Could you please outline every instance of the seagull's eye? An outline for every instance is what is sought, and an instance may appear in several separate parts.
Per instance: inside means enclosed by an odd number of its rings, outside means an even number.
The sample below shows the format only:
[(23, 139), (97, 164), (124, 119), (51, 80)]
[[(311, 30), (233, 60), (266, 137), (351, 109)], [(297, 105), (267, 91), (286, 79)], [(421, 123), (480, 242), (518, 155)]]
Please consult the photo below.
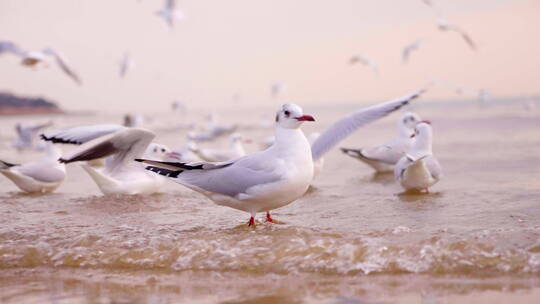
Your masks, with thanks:
[(291, 113), (287, 110), (285, 111), (284, 112), (285, 116), (287, 116), (287, 118), (290, 114)]
[(165, 150), (164, 147), (163, 149), (162, 147), (161, 152), (163, 152), (164, 154)]

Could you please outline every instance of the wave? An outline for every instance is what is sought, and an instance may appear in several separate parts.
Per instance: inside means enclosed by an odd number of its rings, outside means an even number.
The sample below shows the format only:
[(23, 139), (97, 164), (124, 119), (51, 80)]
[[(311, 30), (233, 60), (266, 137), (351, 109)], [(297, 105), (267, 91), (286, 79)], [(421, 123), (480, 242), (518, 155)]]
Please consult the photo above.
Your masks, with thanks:
[(540, 274), (540, 246), (537, 229), (508, 232), (484, 231), (466, 237), (450, 236), (432, 236), (421, 239), (408, 237), (412, 232), (406, 227), (400, 227), (384, 232), (355, 237), (296, 228), (260, 224), (256, 230), (240, 227), (218, 231), (207, 231), (203, 229), (193, 229), (189, 231), (180, 231), (170, 227), (163, 226), (152, 229), (122, 225), (101, 234), (82, 233), (76, 234), (67, 234), (61, 231), (48, 235), (33, 231), (0, 230), (0, 269), (13, 268), (29, 268), (41, 266), (114, 269), (182, 271), (190, 270), (241, 271), (284, 274), (305, 272), (310, 273), (353, 275), (414, 273), (431, 274), (472, 274), (477, 275), (500, 274)]

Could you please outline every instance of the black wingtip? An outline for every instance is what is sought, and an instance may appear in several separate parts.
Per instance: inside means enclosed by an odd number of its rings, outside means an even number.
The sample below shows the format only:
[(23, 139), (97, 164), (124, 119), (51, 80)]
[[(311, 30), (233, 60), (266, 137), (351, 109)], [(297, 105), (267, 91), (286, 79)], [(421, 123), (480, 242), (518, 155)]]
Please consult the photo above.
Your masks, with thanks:
[(59, 158), (58, 161), (63, 164), (65, 164), (69, 163), (69, 161), (65, 159), (61, 158)]
[(79, 141), (70, 140), (66, 140), (61, 138), (57, 138), (53, 136), (52, 137), (48, 137), (44, 134), (41, 134), (40, 137), (42, 140), (51, 142), (55, 144), (57, 143), (64, 144), (69, 144), (80, 145), (83, 143)]
[(146, 160), (144, 159), (133, 159), (138, 162), (142, 162)]

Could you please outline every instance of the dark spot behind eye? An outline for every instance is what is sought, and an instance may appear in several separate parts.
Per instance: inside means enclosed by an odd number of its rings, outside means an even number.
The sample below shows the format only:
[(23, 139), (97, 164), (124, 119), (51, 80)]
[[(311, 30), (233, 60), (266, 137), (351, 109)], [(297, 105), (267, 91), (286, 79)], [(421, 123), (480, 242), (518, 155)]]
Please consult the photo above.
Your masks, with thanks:
[(155, 148), (153, 150), (155, 154), (157, 152), (157, 148)]

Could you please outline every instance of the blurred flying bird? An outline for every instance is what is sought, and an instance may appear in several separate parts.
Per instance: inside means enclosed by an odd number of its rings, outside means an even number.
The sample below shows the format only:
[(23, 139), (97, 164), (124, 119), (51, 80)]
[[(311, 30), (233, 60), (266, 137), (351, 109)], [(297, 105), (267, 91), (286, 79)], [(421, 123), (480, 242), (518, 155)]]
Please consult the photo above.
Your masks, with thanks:
[(438, 29), (441, 31), (452, 31), (458, 33), (462, 38), (468, 45), (472, 50), (476, 51), (477, 49), (476, 45), (472, 39), (466, 32), (456, 25), (450, 24), (444, 19), (439, 17), (438, 22)]
[(374, 73), (378, 75), (379, 73), (377, 64), (372, 60), (371, 59), (361, 55), (354, 55), (348, 60), (348, 64), (352, 66), (358, 63), (360, 63), (365, 66), (370, 67), (373, 71)]
[(21, 49), (12, 42), (8, 41), (0, 41), (0, 54), (9, 52), (22, 58), (21, 65), (29, 67), (48, 66), (51, 60), (54, 60), (60, 69), (68, 76), (79, 85), (83, 84), (82, 83), (78, 75), (74, 71), (73, 69), (69, 67), (66, 59), (58, 52), (50, 48), (47, 48), (40, 51), (26, 51)]
[(136, 66), (135, 65), (128, 52), (125, 52), (122, 57), (119, 63), (119, 74), (120, 78), (124, 78), (128, 72), (134, 68)]
[(423, 40), (419, 39), (408, 45), (403, 48), (402, 53), (402, 62), (403, 64), (407, 63), (411, 53), (416, 50), (417, 50), (422, 46), (423, 46), (425, 42)]
[(172, 30), (174, 26), (175, 22), (175, 21), (184, 19), (185, 18), (184, 14), (181, 10), (176, 8), (177, 5), (176, 0), (165, 0), (165, 4), (163, 8), (157, 12), (156, 13), (158, 16), (163, 18), (170, 30)]

